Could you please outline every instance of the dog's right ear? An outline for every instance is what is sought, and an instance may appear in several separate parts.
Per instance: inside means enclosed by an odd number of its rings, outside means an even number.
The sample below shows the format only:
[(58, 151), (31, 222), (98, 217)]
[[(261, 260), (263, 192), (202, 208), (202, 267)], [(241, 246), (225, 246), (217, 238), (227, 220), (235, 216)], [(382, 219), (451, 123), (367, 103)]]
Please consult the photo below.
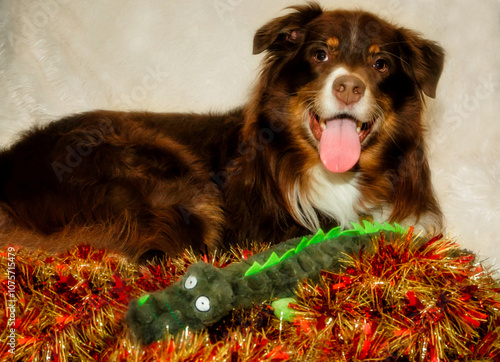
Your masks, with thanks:
[(259, 29), (254, 37), (253, 48), (253, 54), (258, 54), (266, 50), (273, 51), (287, 51), (297, 46), (302, 44), (305, 36), (304, 28), (307, 23), (321, 15), (323, 11), (317, 3), (312, 2), (304, 6), (295, 6), (289, 8), (295, 10), (293, 13), (274, 19)]

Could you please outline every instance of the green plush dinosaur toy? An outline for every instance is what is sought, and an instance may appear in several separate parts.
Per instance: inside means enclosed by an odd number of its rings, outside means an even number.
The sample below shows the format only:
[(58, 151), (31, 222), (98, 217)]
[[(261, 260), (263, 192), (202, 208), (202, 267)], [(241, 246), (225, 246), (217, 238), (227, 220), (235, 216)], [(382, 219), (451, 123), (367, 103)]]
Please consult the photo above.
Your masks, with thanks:
[(321, 270), (338, 271), (342, 268), (342, 258), (357, 253), (363, 248), (371, 248), (370, 238), (376, 234), (406, 233), (406, 229), (397, 224), (383, 224), (364, 221), (362, 225), (353, 223), (353, 229), (343, 230), (339, 227), (333, 229), (326, 234), (321, 229), (313, 236), (293, 239), (279, 244), (268, 250), (240, 262), (232, 264), (224, 268), (217, 268), (205, 262), (199, 262), (190, 266), (182, 278), (165, 289), (145, 295), (131, 303), (128, 314), (128, 321), (137, 336), (146, 344), (162, 338), (167, 333), (174, 334), (187, 329), (196, 331), (213, 324), (229, 313), (234, 308), (246, 308), (255, 303), (261, 303), (272, 298), (283, 298), (292, 296), (299, 282), (306, 278), (314, 280), (319, 278)]

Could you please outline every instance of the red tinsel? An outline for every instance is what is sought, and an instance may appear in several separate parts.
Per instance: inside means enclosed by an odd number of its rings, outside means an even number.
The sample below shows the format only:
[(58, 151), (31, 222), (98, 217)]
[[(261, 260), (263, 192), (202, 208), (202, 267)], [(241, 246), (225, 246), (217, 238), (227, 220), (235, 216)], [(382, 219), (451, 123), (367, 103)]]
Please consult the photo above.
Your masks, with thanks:
[[(197, 334), (188, 333), (174, 338), (169, 337), (148, 346), (140, 346), (133, 338), (124, 319), (130, 300), (150, 291), (164, 288), (181, 276), (196, 257), (189, 253), (157, 265), (137, 266), (112, 253), (81, 246), (63, 254), (53, 255), (21, 249), (5, 249), (1, 251), (0, 284), (6, 306), (0, 314), (1, 341), (0, 359), (26, 361), (197, 361), (285, 361), (289, 360), (310, 361), (322, 360), (343, 361), (500, 361), (500, 302), (498, 281), (470, 254), (459, 251), (449, 239), (438, 236), (423, 244), (416, 244), (410, 230), (408, 235), (399, 235), (388, 241), (381, 235), (373, 239), (373, 250), (344, 257), (345, 269), (340, 273), (323, 272), (321, 284), (302, 283), (298, 286), (296, 303), (289, 305), (298, 315), (292, 324), (274, 318), (269, 302), (247, 310), (238, 310), (205, 331)], [(205, 255), (203, 259), (219, 267), (223, 267), (262, 250), (266, 245), (254, 245), (244, 249), (235, 249), (231, 255)], [(15, 283), (9, 283), (9, 259), (14, 254)], [(11, 305), (15, 305), (15, 320), (11, 327), (9, 319)], [(8, 292), (13, 290), (13, 284), (15, 288), (16, 303), (9, 302)], [(9, 347), (11, 328), (15, 331), (14, 348)]]

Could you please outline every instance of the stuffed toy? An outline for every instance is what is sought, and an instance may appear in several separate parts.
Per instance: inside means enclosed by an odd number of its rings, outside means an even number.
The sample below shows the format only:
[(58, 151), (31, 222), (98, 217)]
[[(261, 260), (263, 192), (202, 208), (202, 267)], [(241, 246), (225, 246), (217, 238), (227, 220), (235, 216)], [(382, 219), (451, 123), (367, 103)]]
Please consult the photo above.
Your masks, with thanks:
[[(353, 223), (353, 229), (343, 230), (338, 226), (325, 234), (321, 229), (313, 236), (297, 238), (281, 243), (266, 251), (221, 269), (202, 261), (191, 265), (183, 277), (165, 289), (144, 295), (140, 298), (131, 302), (128, 313), (128, 322), (135, 333), (143, 343), (147, 344), (160, 339), (166, 334), (176, 334), (184, 330), (197, 331), (215, 323), (228, 314), (235, 308), (246, 308), (270, 299), (292, 297), (299, 282), (306, 278), (318, 282), (322, 270), (339, 271), (343, 266), (343, 261), (350, 255), (358, 254), (361, 250), (369, 252), (371, 238), (375, 235), (390, 239), (392, 233), (406, 233), (406, 229), (397, 224), (382, 224), (363, 221), (363, 225)], [(286, 312), (288, 298), (284, 303), (273, 303), (274, 308), (285, 308), (274, 312), (282, 317)]]

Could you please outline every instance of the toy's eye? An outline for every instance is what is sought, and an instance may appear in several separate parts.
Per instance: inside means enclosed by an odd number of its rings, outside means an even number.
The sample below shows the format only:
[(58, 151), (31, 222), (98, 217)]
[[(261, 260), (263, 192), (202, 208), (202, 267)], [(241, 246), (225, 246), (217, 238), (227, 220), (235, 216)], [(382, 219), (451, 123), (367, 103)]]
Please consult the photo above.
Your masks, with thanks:
[(196, 309), (201, 312), (206, 312), (210, 310), (210, 301), (208, 297), (204, 296), (200, 296), (200, 297), (196, 299), (195, 304)]
[(318, 50), (314, 55), (314, 60), (319, 63), (328, 61), (329, 58), (327, 52), (324, 50)]
[(185, 289), (191, 289), (195, 288), (197, 284), (197, 280), (195, 276), (189, 276), (186, 280), (184, 284)]

